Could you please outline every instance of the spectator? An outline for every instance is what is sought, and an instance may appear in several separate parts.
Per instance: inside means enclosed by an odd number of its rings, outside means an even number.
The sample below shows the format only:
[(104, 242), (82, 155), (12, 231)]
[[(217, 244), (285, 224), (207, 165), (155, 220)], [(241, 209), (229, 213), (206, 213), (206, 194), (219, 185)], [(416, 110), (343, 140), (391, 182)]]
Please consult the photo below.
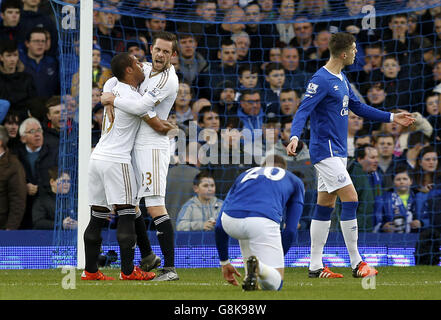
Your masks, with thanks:
[(430, 76), (426, 79), (424, 86), (424, 90), (427, 92), (432, 90), (441, 83), (441, 60), (437, 60), (433, 65)]
[(253, 1), (244, 7), (246, 25), (245, 26), (245, 32), (249, 35), (250, 39), (250, 57), (251, 61), (264, 61), (265, 55), (265, 51), (270, 48), (274, 47), (276, 43), (277, 30), (274, 24), (262, 23), (260, 22), (263, 20), (264, 16), (261, 11), (261, 6), (257, 3)]
[(242, 90), (249, 89), (260, 89), (261, 87), (259, 79), (259, 70), (257, 66), (253, 64), (241, 64), (239, 67), (239, 87), (236, 94), (235, 99), (235, 101), (238, 101)]
[(19, 0), (3, 0), (1, 3), (1, 10), (0, 15), (1, 19), (0, 26), (0, 41), (11, 40), (17, 40), (18, 26), (20, 22), (20, 18), (22, 6), (22, 2)]
[(354, 157), (355, 147), (355, 142), (354, 144), (355, 137), (357, 132), (363, 128), (364, 118), (360, 117), (351, 111), (349, 111), (348, 118), (348, 130), (347, 143), (347, 147), (348, 157)]
[[(239, 124), (238, 128), (243, 129), (247, 129), (251, 136), (244, 139), (247, 140), (247, 138), (251, 138), (253, 141), (260, 138), (262, 133), (261, 131), (265, 115), (265, 114), (261, 107), (261, 96), (259, 91), (254, 89), (249, 89), (243, 91), (240, 97), (240, 107), (237, 114), (239, 120)], [(246, 141), (243, 143), (249, 143), (252, 141)]]
[(178, 36), (179, 52), (179, 56), (180, 72), (182, 73), (184, 81), (189, 84), (193, 87), (198, 83), (198, 77), (200, 73), (206, 73), (209, 67), (209, 65), (205, 58), (198, 52), (197, 53), (198, 43), (196, 37), (190, 33), (180, 33)]
[[(35, 201), (33, 205), (32, 211), (33, 229), (53, 229), (56, 221), (56, 215), (61, 215), (63, 212), (57, 212), (56, 201), (57, 194), (64, 195), (68, 194), (71, 186), (71, 180), (70, 176), (67, 172), (63, 172), (58, 176), (58, 167), (53, 167), (48, 170), (48, 173), (50, 186), (42, 189)], [(77, 229), (77, 221), (68, 216), (62, 220), (62, 225), (63, 229)]]
[(128, 53), (133, 55), (141, 62), (147, 62), (147, 61), (146, 57), (148, 52), (146, 44), (140, 40), (136, 39), (130, 39), (127, 43), (126, 47)]
[[(40, 11), (41, 0), (22, 0), (23, 6), (20, 17), (18, 40), (21, 44), (22, 43), (29, 40), (28, 35), (33, 29), (37, 27), (41, 28), (50, 33), (50, 39), (52, 39), (50, 49), (46, 54), (54, 58), (58, 56), (58, 41), (54, 40), (58, 38), (58, 34), (56, 26), (54, 22), (49, 15), (45, 13)], [(48, 39), (49, 38), (45, 37), (45, 46)]]
[(17, 155), (17, 151), (21, 144), (20, 138), (18, 132), (19, 127), (21, 122), (20, 119), (19, 115), (15, 112), (13, 111), (9, 111), (5, 118), (5, 119), (3, 124), (7, 131), (8, 135), (8, 142), (7, 146), (10, 153), (13, 154)]
[(429, 122), (433, 128), (433, 133), (431, 138), (434, 143), (437, 144), (441, 142), (441, 117), (440, 108), (441, 104), (440, 101), (440, 97), (438, 93), (432, 91), (427, 94), (425, 100), (425, 109), (424, 116)]
[(277, 18), (276, 14), (276, 10), (274, 10), (274, 5), (273, 0), (257, 0), (257, 2), (261, 9), (262, 19), (264, 21), (268, 21), (273, 20)]
[(414, 194), (411, 189), (412, 180), (407, 169), (400, 169), (393, 176), (393, 191), (385, 192), (382, 197), (382, 207), (377, 214), (374, 232), (399, 233), (404, 233), (417, 232), (422, 226), (416, 211), (416, 199)]
[(25, 67), (24, 71), (32, 75), (37, 94), (40, 97), (48, 98), (52, 96), (60, 93), (59, 68), (57, 60), (51, 56), (45, 55), (45, 44), (47, 39), (46, 36), (45, 29), (39, 27), (35, 27), (29, 31), (26, 37), (25, 45), (27, 49), (27, 53), (20, 56), (20, 60), (24, 63)]
[(317, 33), (313, 42), (315, 51), (309, 50), (309, 56), (307, 56), (308, 61), (306, 63), (305, 70), (310, 73), (315, 73), (318, 69), (326, 64), (330, 57), (329, 46), (329, 42), (331, 37), (331, 33), (325, 29), (318, 32)]
[[(216, 108), (214, 108), (210, 106), (206, 106), (202, 108), (201, 108), (198, 115), (198, 124), (201, 129), (209, 129), (214, 130), (214, 132), (218, 135), (220, 132), (220, 121), (219, 114)], [(219, 143), (218, 139), (216, 141)]]
[(254, 158), (257, 163), (262, 163), (266, 156), (271, 154), (275, 154), (275, 147), (278, 142), (280, 134), (281, 128), (281, 124), (279, 118), (275, 116), (267, 116), (264, 121), (262, 128), (262, 139), (254, 142), (253, 149), (253, 154)]
[[(112, 73), (110, 69), (105, 67), (101, 63), (101, 48), (95, 44), (92, 50), (92, 85), (96, 85), (99, 89), (103, 88), (105, 82), (112, 77)], [(74, 74), (72, 79), (71, 94), (73, 97), (77, 97), (79, 93), (79, 71)]]
[(304, 0), (300, 0), (298, 4), (298, 10), (300, 14), (305, 16), (309, 18), (310, 19), (318, 19), (327, 15), (328, 15), (328, 11), (330, 10), (329, 5), (327, 0), (316, 0), (312, 1)]
[(191, 106), (193, 117), (194, 120), (197, 120), (199, 117), (200, 110), (205, 107), (213, 108), (211, 103), (208, 99), (202, 98), (193, 102)]
[(22, 221), (25, 212), (26, 200), (26, 183), (24, 169), (20, 162), (15, 155), (11, 154), (7, 147), (9, 138), (7, 131), (4, 126), (0, 126), (0, 229), (7, 230), (14, 230), (18, 229)]
[(357, 131), (357, 132), (354, 138), (354, 144), (356, 149), (366, 144), (367, 145), (372, 145), (373, 143), (373, 139), (369, 131), (364, 128), (360, 129), (362, 130)]
[(382, 184), (383, 189), (388, 189), (393, 188), (393, 175), (396, 170), (396, 166), (398, 165), (398, 157), (394, 155), (394, 148), (395, 144), (394, 137), (391, 133), (379, 133), (374, 137), (375, 145), (374, 145), (378, 152), (378, 166), (377, 173), (381, 176)]
[(51, 150), (58, 150), (60, 141), (60, 131), (62, 123), (61, 114), (63, 110), (65, 113), (65, 107), (61, 100), (61, 96), (53, 96), (46, 101), (47, 114), (46, 114), (48, 121), (43, 127), (44, 135), (44, 141), (49, 145)]
[(10, 104), (10, 110), (18, 114), (21, 120), (24, 120), (28, 115), (28, 105), (31, 99), (35, 97), (37, 93), (35, 87), (33, 77), (24, 71), (24, 64), (20, 61), (18, 48), (16, 42), (8, 40), (3, 43), (0, 47), (0, 98), (7, 100)]
[(102, 129), (103, 115), (104, 111), (104, 107), (99, 101), (92, 109), (92, 148), (94, 148), (98, 142), (101, 136)]
[(94, 41), (101, 49), (101, 57), (102, 63), (105, 67), (110, 68), (110, 62), (112, 58), (115, 53), (125, 51), (123, 39), (123, 35), (122, 31), (117, 28), (116, 25), (117, 18), (116, 9), (110, 5), (106, 5), (96, 10), (96, 24), (94, 27)]
[(237, 62), (240, 63), (252, 63), (253, 61), (250, 54), (250, 36), (245, 31), (241, 31), (232, 35), (231, 38), (235, 44), (236, 46), (237, 58)]
[(298, 91), (291, 88), (285, 88), (281, 90), (279, 97), (280, 112), (279, 116), (283, 118), (284, 117), (293, 117), (297, 111), (298, 108), (300, 103), (300, 95)]
[(285, 45), (288, 45), (295, 36), (294, 28), (291, 22), (293, 20), (295, 12), (295, 4), (294, 0), (282, 0), (279, 7), (278, 12), (279, 15), (278, 20), (282, 22), (276, 24), (276, 28), (278, 35), (278, 40)]
[[(380, 204), (380, 198), (382, 194), (381, 185), (381, 178), (376, 171), (378, 167), (378, 151), (373, 147), (369, 145), (364, 145), (361, 147), (356, 149), (355, 154), (355, 159), (348, 163), (348, 171), (358, 193), (359, 205), (357, 209), (357, 217), (359, 230), (362, 232), (372, 232), (373, 230), (374, 215)], [(340, 206), (336, 209), (340, 211)]]
[(281, 63), (281, 47), (276, 46), (274, 47), (269, 49), (269, 51), (267, 51), (267, 55), (265, 55), (265, 62), (260, 65), (260, 69), (263, 70), (264, 70), (267, 64), (271, 62), (276, 62)]
[(278, 63), (269, 63), (265, 69), (265, 80), (264, 85), (263, 96), (264, 112), (267, 114), (271, 114), (278, 115), (280, 112), (279, 97), (282, 89), (286, 86), (285, 82), (285, 71), (282, 65)]
[(233, 41), (229, 38), (225, 38), (222, 42), (221, 48), (218, 51), (218, 59), (220, 59), (220, 63), (211, 63), (207, 73), (201, 74), (200, 81), (201, 81), (200, 85), (201, 89), (198, 97), (204, 97), (209, 100), (213, 100), (214, 89), (221, 89), (221, 85), (227, 80), (232, 82), (236, 88), (237, 72), (238, 72), (236, 47)]
[(198, 52), (205, 58), (209, 60), (210, 58), (209, 52), (211, 51), (209, 47), (209, 41), (213, 41), (213, 37), (216, 33), (217, 29), (217, 25), (214, 23), (216, 19), (216, 11), (217, 5), (216, 0), (210, 0), (206, 1), (202, 0), (196, 0), (195, 3), (196, 9), (195, 11), (197, 20), (191, 23), (186, 24), (188, 32), (192, 33), (198, 36)]
[(20, 124), (19, 133), (23, 144), (18, 150), (18, 157), (23, 165), (26, 174), (27, 192), (28, 196), (26, 202), (26, 209), (20, 229), (28, 229), (32, 228), (32, 209), (33, 203), (39, 192), (43, 186), (49, 186), (48, 168), (58, 165), (58, 154), (57, 150), (50, 149), (50, 146), (46, 143), (44, 143), (43, 131), (40, 122), (34, 118), (28, 118)]
[(196, 194), (184, 204), (178, 215), (176, 230), (179, 231), (213, 231), (218, 215), (223, 203), (224, 202), (215, 196), (216, 188), (214, 179), (211, 175), (203, 172), (202, 172), (195, 176), (193, 184), (193, 189)]
[(357, 81), (360, 85), (360, 90), (363, 95), (365, 95), (367, 90), (372, 82), (376, 79), (380, 79), (381, 70), (383, 57), (383, 51), (381, 43), (376, 42), (372, 43), (367, 43), (364, 48), (364, 61), (363, 70), (359, 71), (357, 77)]
[(237, 115), (238, 107), (238, 103), (235, 101), (236, 93), (235, 91), (236, 89), (235, 85), (230, 81), (225, 81), (220, 85), (220, 89), (217, 89), (214, 94), (214, 101), (217, 101), (214, 105), (219, 112), (220, 117), (221, 121), (221, 127), (224, 128), (227, 122), (228, 117), (234, 117)]
[(286, 83), (288, 87), (303, 91), (305, 86), (311, 75), (301, 70), (299, 63), (300, 63), (300, 58), (298, 49), (294, 47), (288, 46), (283, 48), (282, 47), (281, 56), (281, 63), (285, 69), (286, 75)]
[(179, 85), (178, 93), (175, 101), (174, 108), (175, 113), (176, 111), (177, 123), (182, 124), (188, 120), (193, 120), (192, 110), (190, 106), (193, 96), (193, 94), (190, 85), (182, 81)]
[(434, 184), (439, 183), (439, 156), (436, 150), (431, 146), (426, 146), (420, 150), (415, 167), (412, 173), (412, 189), (416, 192), (420, 192), (425, 194), (429, 193), (434, 186)]
[[(305, 62), (311, 54), (315, 52), (313, 34), (313, 27), (312, 23), (308, 21), (304, 16), (299, 16), (295, 18), (293, 25), (294, 27), (295, 36), (288, 45), (294, 47), (298, 49), (298, 53), (301, 61)], [(304, 66), (301, 66), (301, 69), (304, 69)]]
[(174, 166), (170, 167), (167, 177), (166, 197), (165, 198), (167, 210), (172, 222), (175, 226), (178, 213), (186, 201), (192, 197), (193, 191), (193, 181), (195, 177), (200, 171), (198, 167), (199, 165), (197, 157), (197, 152), (195, 154), (190, 151), (197, 146), (197, 142), (187, 142), (186, 147), (183, 154), (179, 155), (184, 157), (183, 161)]
[(410, 132), (408, 136), (407, 149), (405, 149), (399, 160), (402, 165), (407, 167), (411, 171), (415, 169), (417, 161), (418, 156), (422, 148), (423, 148), (429, 145), (429, 141), (428, 137), (424, 135), (423, 131), (413, 131), (415, 132)]

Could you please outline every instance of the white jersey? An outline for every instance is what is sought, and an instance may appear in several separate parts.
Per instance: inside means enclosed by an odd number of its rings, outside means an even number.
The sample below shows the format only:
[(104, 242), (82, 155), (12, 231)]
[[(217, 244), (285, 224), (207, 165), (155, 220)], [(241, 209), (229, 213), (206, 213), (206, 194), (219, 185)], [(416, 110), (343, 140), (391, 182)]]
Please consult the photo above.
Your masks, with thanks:
[[(144, 103), (150, 105), (155, 105), (154, 110), (159, 119), (163, 120), (167, 120), (170, 112), (173, 106), (177, 96), (179, 85), (179, 81), (173, 65), (169, 68), (159, 73), (152, 72), (152, 63), (144, 63), (144, 71), (146, 78), (144, 82), (140, 86), (139, 91), (143, 98)], [(155, 131), (147, 123), (143, 122), (140, 127), (137, 138), (135, 142), (135, 148), (147, 145), (160, 149), (170, 149), (170, 141), (168, 137)]]
[[(145, 76), (145, 80), (141, 84), (138, 90), (142, 97), (141, 104), (144, 108), (146, 114), (148, 114), (151, 118), (155, 116), (162, 120), (167, 120), (171, 109), (176, 99), (179, 86), (179, 81), (173, 65), (169, 68), (161, 72), (157, 73), (153, 72), (151, 63), (144, 63), (143, 67)], [(140, 126), (135, 143), (135, 148), (140, 148), (146, 146), (158, 149), (170, 149), (170, 141), (168, 136), (158, 133), (146, 123), (143, 121)], [(116, 108), (126, 109), (128, 105), (133, 105), (133, 101), (129, 101), (123, 97), (117, 97), (114, 102)], [(141, 106), (136, 107), (140, 109)]]
[[(91, 155), (92, 159), (123, 163), (131, 163), (131, 154), (141, 121), (139, 114), (133, 113), (135, 114), (128, 113), (119, 109), (114, 109), (114, 122), (109, 122), (106, 114), (104, 111), (101, 137), (99, 141)], [(136, 88), (121, 82), (117, 81), (116, 85), (111, 90), (116, 97), (128, 97), (132, 99), (141, 99), (141, 95), (138, 93)]]

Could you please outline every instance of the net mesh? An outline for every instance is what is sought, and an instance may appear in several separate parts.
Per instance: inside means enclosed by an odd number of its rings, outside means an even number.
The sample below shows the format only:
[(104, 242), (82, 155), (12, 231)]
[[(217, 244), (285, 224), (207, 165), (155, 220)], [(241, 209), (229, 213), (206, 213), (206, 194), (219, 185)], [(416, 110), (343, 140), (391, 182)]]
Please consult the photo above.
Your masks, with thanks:
[[(407, 130), (391, 125), (376, 123), (349, 114), (348, 168), (357, 190), (360, 204), (357, 215), (359, 223), (359, 245), (372, 244), (372, 232), (380, 233), (377, 239), (378, 247), (390, 246), (409, 247), (417, 254), (433, 257), (438, 250), (435, 231), (440, 228), (437, 181), (439, 172), (437, 147), (441, 137), (439, 121), (441, 70), (441, 1), (363, 1), (359, 0), (337, 1), (314, 0), (274, 2), (270, 0), (254, 2), (242, 1), (125, 1), (94, 2), (94, 50), (101, 54), (92, 78), (97, 93), (109, 76), (110, 60), (118, 52), (129, 51), (150, 62), (149, 48), (154, 31), (166, 30), (177, 34), (181, 56), (172, 62), (177, 70), (180, 81), (178, 97), (172, 112), (184, 135), (185, 146), (196, 151), (196, 155), (189, 152), (187, 159), (179, 151), (180, 139), (171, 142), (173, 152), (167, 180), (167, 209), (179, 231), (179, 220), (186, 218), (181, 210), (193, 195), (193, 179), (200, 171), (209, 171), (215, 177), (217, 198), (224, 199), (236, 176), (248, 168), (260, 163), (263, 155), (272, 152), (286, 157), (288, 168), (302, 178), (306, 186), (305, 207), (298, 231), (307, 233), (316, 200), (316, 175), (309, 158), (309, 127), (305, 128), (301, 140), (303, 144), (302, 152), (294, 159), (285, 156), (285, 146), (291, 120), (300, 102), (309, 79), (329, 58), (328, 42), (331, 34), (340, 31), (350, 31), (357, 39), (357, 54), (355, 62), (344, 69), (353, 89), (360, 99), (377, 108), (395, 112), (400, 109), (418, 113), (416, 124)], [(58, 28), (62, 93), (66, 108), (63, 116), (70, 125), (61, 132), (59, 168), (70, 172), (73, 182), (70, 195), (57, 197), (57, 220), (53, 243), (61, 247), (76, 246), (76, 233), (62, 229), (62, 218), (70, 214), (76, 216), (77, 205), (78, 87), (79, 4), (51, 1)], [(219, 144), (217, 157), (210, 154), (213, 150), (201, 134), (204, 119), (200, 112), (205, 105), (217, 111), (220, 120), (219, 141), (234, 140), (236, 127), (242, 134), (238, 149), (230, 154), (231, 146)], [(366, 156), (355, 146), (370, 143), (379, 150), (379, 168), (375, 174), (367, 173), (360, 156)], [(240, 96), (257, 89), (261, 107), (254, 116), (242, 112)], [(394, 188), (394, 177), (405, 168), (411, 180), (410, 196), (400, 196)], [(100, 131), (100, 106), (94, 104), (92, 144), (98, 142)], [(402, 233), (404, 241), (394, 242), (397, 238), (380, 237), (391, 231)], [(333, 217), (333, 231), (339, 231), (339, 203)], [(435, 169), (425, 164), (424, 154), (435, 157)], [(247, 148), (246, 128), (251, 134), (252, 149)], [(407, 233), (415, 233), (423, 230), (430, 230), (415, 236), (407, 238)], [(423, 144), (431, 146), (420, 151)], [(226, 150), (229, 155), (220, 159)], [(199, 121), (197, 127), (192, 120)]]

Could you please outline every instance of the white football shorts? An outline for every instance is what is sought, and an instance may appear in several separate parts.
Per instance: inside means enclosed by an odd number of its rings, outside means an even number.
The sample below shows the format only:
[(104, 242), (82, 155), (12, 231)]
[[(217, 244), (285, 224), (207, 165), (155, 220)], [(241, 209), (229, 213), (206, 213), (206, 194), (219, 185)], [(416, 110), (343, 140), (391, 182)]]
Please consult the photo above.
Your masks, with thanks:
[(260, 261), (269, 266), (275, 268), (284, 268), (284, 256), (281, 238), (280, 225), (274, 221), (263, 217), (234, 218), (229, 216), (223, 211), (221, 218), (223, 228), (228, 235), (238, 240), (245, 266), (248, 258), (253, 255), (257, 256)]
[(170, 160), (170, 149), (156, 149), (149, 147), (145, 147), (143, 148), (134, 148), (132, 155), (132, 163), (135, 171), (137, 186), (138, 184), (138, 194), (137, 192), (138, 199), (144, 198), (146, 207), (165, 205), (166, 184), (168, 171)]
[(347, 158), (335, 157), (330, 157), (325, 159), (324, 159), (314, 165), (317, 172), (318, 184), (318, 192), (326, 192), (331, 193), (352, 183), (351, 178), (347, 170)]
[(114, 162), (94, 159), (90, 159), (88, 171), (88, 176), (89, 180), (88, 185), (89, 205), (102, 206), (111, 208), (112, 205), (119, 204), (124, 204), (137, 205), (137, 187), (135, 175), (133, 168), (131, 164)]

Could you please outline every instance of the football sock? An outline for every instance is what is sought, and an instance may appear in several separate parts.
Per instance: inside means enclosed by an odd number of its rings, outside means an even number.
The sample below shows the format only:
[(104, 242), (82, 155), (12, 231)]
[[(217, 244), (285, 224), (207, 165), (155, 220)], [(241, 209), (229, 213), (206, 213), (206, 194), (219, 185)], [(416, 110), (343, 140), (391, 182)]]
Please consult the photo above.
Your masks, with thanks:
[(101, 244), (102, 240), (101, 235), (101, 231), (105, 224), (107, 220), (100, 218), (98, 218), (92, 215), (83, 236), (85, 248), (85, 269), (87, 272), (94, 273), (98, 271), (97, 260), (99, 254), (101, 250)]
[(259, 262), (259, 274), (258, 281), (260, 286), (262, 290), (278, 290), (281, 288), (282, 278), (280, 273), (274, 268), (266, 265), (260, 261)]
[(334, 208), (321, 206), (317, 204), (311, 221), (310, 230), (311, 245), (310, 262), (309, 270), (314, 271), (323, 268), (323, 264), (322, 260), (323, 250), (327, 240), (331, 223), (331, 214)]
[(356, 213), (358, 202), (342, 202), (342, 209), (341, 218), (340, 224), (343, 236), (350, 258), (352, 268), (355, 268), (362, 259), (359, 253), (358, 248), (358, 226), (356, 217)]
[(135, 228), (137, 239), (137, 244), (140, 251), (141, 257), (142, 258), (146, 257), (147, 256), (152, 253), (151, 243), (150, 242), (148, 237), (145, 223), (144, 219), (141, 214), (140, 216), (135, 219)]
[(155, 225), (157, 232), (158, 242), (159, 242), (164, 259), (164, 263), (163, 267), (174, 267), (174, 233), (172, 224), (169, 215), (165, 214), (154, 218), (153, 221)]
[[(126, 275), (130, 275), (133, 271), (134, 267), (134, 263), (133, 263), (136, 244), (135, 223), (135, 219), (134, 208), (133, 210), (133, 214), (125, 214), (119, 215), (117, 230), (117, 238), (120, 249), (121, 263), (121, 271)], [(129, 208), (124, 210), (130, 210)], [(120, 214), (120, 212), (117, 213)]]

